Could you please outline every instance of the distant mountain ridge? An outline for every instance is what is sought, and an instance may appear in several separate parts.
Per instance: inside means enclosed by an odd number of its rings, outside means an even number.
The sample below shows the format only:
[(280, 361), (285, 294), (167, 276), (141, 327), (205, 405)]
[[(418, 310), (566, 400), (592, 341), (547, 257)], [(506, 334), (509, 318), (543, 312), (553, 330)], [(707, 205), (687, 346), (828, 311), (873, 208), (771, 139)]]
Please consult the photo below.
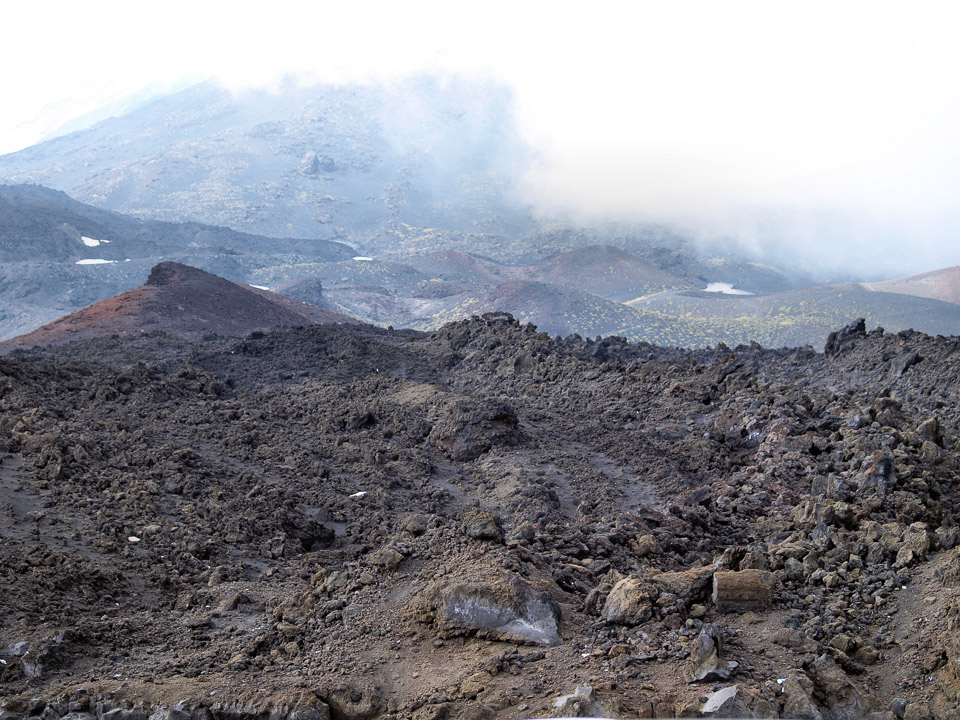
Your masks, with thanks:
[[(75, 261), (85, 259), (125, 260), (185, 251), (282, 253), (299, 252), (327, 261), (348, 259), (356, 254), (353, 248), (343, 243), (317, 239), (266, 238), (225, 228), (197, 223), (173, 223), (145, 220), (104, 210), (76, 201), (63, 192), (36, 185), (0, 185), (0, 262), (50, 261)], [(83, 242), (85, 236), (91, 244)]]
[(151, 267), (164, 260), (181, 261), (238, 281), (247, 281), (252, 272), (265, 265), (309, 261), (337, 261), (353, 257), (357, 252), (346, 244), (326, 240), (272, 239), (199, 223), (167, 223), (130, 217), (77, 202), (62, 192), (36, 185), (0, 186), (0, 339), (19, 335), (76, 310), (139, 285)]
[[(774, 268), (724, 258), (706, 259), (623, 239), (636, 253), (610, 243), (582, 244), (596, 238), (590, 232), (541, 234), (538, 253), (523, 255), (529, 263), (512, 265), (452, 247), (404, 257), (370, 257), (341, 242), (295, 238), (273, 239), (195, 223), (167, 223), (126, 216), (78, 203), (61, 192), (34, 186), (0, 187), (0, 331), (0, 338), (23, 334), (80, 309), (137, 287), (152, 267), (167, 260), (189, 265), (246, 286), (249, 293), (266, 293), (274, 303), (283, 295), (373, 324), (429, 330), (476, 313), (504, 310), (553, 334), (616, 335), (663, 345), (694, 347), (759, 342), (767, 346), (822, 345), (830, 330), (862, 317), (891, 331), (912, 328), (930, 333), (960, 334), (960, 304), (908, 294), (915, 286), (947, 292), (955, 275), (950, 269), (927, 275), (937, 281), (908, 279), (890, 293), (882, 283), (790, 289), (788, 278)], [(735, 296), (704, 290), (713, 284), (735, 287), (754, 294)], [(144, 316), (145, 328), (156, 325), (154, 316)], [(249, 327), (227, 324), (240, 334)], [(430, 243), (443, 242), (441, 232)]]

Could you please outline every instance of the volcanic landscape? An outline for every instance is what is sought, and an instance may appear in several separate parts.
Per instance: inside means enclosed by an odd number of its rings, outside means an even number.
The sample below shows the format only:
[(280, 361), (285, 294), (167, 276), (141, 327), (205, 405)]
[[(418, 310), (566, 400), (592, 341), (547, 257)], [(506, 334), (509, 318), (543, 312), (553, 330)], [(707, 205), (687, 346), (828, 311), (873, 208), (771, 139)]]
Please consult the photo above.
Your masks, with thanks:
[[(759, 94), (763, 112), (739, 112), (736, 98), (753, 98), (768, 52), (744, 43), (737, 73), (722, 69), (728, 51), (705, 53), (694, 32), (670, 41), (684, 63), (651, 63), (670, 100), (645, 96), (634, 59), (619, 63), (630, 78), (594, 107), (536, 49), (547, 35), (540, 17), (527, 52), (538, 63), (538, 89), (562, 89), (564, 111), (547, 115), (549, 128), (593, 108), (599, 118), (631, 122), (628, 133), (604, 133), (602, 122), (555, 149), (602, 171), (576, 171), (576, 201), (533, 181), (551, 156), (527, 135), (518, 88), (481, 78), (414, 75), (393, 82), (286, 82), (271, 90), (222, 88), (215, 80), (101, 109), (31, 146), (0, 156), (0, 720), (520, 720), (553, 717), (955, 720), (960, 717), (960, 259), (955, 252), (955, 173), (939, 182), (956, 122), (922, 125), (899, 112), (931, 113), (947, 95), (928, 75), (898, 95), (892, 74), (876, 77), (884, 112), (875, 112), (833, 154), (818, 142), (803, 173), (784, 160), (826, 135), (871, 94), (864, 68), (883, 67), (849, 40), (875, 35), (837, 30), (836, 11), (823, 24), (861, 65), (828, 73), (848, 81), (834, 103), (800, 102), (805, 88), (824, 92), (805, 66)], [(770, 178), (825, 178), (781, 205), (745, 199), (743, 223), (712, 225), (695, 188), (713, 181), (685, 167), (722, 136), (723, 173), (751, 165), (741, 151), (762, 149), (777, 171), (745, 185), (777, 193)], [(894, 223), (909, 198), (931, 209), (943, 196), (945, 221)], [(677, 212), (658, 209), (659, 190), (692, 173)], [(302, 48), (311, 56), (341, 33), (325, 17)], [(668, 66), (688, 66), (717, 85), (701, 97)], [(839, 193), (844, 165), (862, 166), (849, 209)], [(697, 130), (672, 146), (647, 121)], [(872, 185), (883, 187), (883, 208), (856, 221)], [(684, 113), (675, 100), (695, 96), (709, 112)], [(630, 97), (642, 111), (616, 114), (612, 100)], [(563, 46), (580, 63), (585, 31)], [(882, 162), (888, 148), (902, 148), (907, 162)], [(728, 34), (697, 18), (710, 35), (729, 45)], [(814, 122), (789, 130), (807, 104)], [(898, 134), (880, 135), (881, 121), (897, 122)], [(912, 151), (915, 138), (930, 137), (926, 154)]]
[[(960, 441), (960, 339), (851, 324), (831, 334), (824, 350), (747, 347), (681, 350), (611, 338), (554, 337), (505, 313), (485, 313), (426, 332), (377, 328), (284, 299), (174, 263), (155, 267), (146, 286), (71, 317), (4, 347), (0, 365), (0, 694), (1, 720), (257, 720), (522, 718), (556, 716), (936, 719), (960, 717), (960, 548), (957, 446)], [(239, 302), (248, 325), (229, 324)]]

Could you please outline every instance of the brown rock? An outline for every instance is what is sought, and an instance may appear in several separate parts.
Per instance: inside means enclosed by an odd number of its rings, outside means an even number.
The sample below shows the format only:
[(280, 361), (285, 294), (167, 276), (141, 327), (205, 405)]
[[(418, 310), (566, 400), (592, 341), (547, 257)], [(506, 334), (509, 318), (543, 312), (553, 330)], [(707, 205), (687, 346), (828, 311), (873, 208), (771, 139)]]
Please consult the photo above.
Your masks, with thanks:
[(714, 573), (714, 566), (705, 566), (677, 572), (669, 572), (651, 576), (647, 579), (661, 591), (673, 594), (687, 602), (697, 599), (701, 596), (705, 597)]
[(628, 577), (618, 582), (608, 596), (601, 615), (609, 622), (630, 625), (637, 625), (650, 619), (653, 614), (653, 606), (658, 594), (656, 587), (640, 578)]
[(635, 547), (631, 546), (638, 557), (644, 557), (658, 551), (658, 545), (655, 537), (650, 534), (641, 534), (636, 537), (635, 542)]
[(371, 559), (372, 563), (386, 570), (394, 570), (401, 564), (404, 559), (404, 555), (396, 548), (392, 546), (387, 546), (374, 553)]
[(488, 540), (496, 542), (502, 542), (503, 538), (500, 521), (498, 517), (488, 511), (480, 510), (476, 510), (465, 513), (463, 526), (465, 534), (472, 538), (482, 540)]
[(713, 600), (719, 612), (744, 612), (750, 610), (762, 610), (770, 606), (777, 577), (771, 572), (751, 569), (739, 571), (717, 571), (713, 577)]

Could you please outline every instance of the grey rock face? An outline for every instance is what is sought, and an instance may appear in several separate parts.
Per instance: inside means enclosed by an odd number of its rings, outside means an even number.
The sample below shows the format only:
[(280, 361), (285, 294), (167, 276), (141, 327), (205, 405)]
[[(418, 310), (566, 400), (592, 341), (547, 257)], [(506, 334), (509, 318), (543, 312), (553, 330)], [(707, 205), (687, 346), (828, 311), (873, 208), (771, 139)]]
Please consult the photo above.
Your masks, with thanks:
[(444, 586), (438, 583), (428, 590), (421, 611), (421, 619), (431, 621), (441, 635), (470, 634), (524, 644), (551, 646), (562, 643), (557, 627), (558, 611), (547, 592), (533, 588), (515, 576), (507, 575), (486, 582), (465, 582)]

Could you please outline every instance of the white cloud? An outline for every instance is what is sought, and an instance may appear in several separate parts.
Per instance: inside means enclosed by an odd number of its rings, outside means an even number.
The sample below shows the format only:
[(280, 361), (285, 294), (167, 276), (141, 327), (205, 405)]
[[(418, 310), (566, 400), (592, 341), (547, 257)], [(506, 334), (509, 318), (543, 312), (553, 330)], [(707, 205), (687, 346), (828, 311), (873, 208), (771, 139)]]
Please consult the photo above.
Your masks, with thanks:
[(752, 212), (764, 207), (767, 228), (772, 216), (799, 218), (812, 211), (819, 219), (840, 212), (890, 230), (933, 233), (942, 247), (960, 188), (960, 50), (954, 39), (960, 8), (955, 3), (696, 1), (661, 2), (485, 2), (469, 6), (446, 2), (323, 3), (307, 8), (300, 2), (171, 2), (150, 5), (94, 1), (85, 3), (17, 4), (5, 9), (7, 27), (19, 28), (0, 48), (0, 63), (19, 72), (5, 74), (5, 112), (0, 120), (0, 151), (28, 142), (64, 118), (150, 85), (172, 86), (184, 77), (215, 76), (234, 88), (275, 84), (291, 72), (308, 81), (382, 80), (424, 70), (492, 76), (514, 87), (519, 125), (543, 158), (527, 179), (531, 195), (544, 208), (572, 209), (581, 217), (629, 216), (671, 218), (770, 241)]

